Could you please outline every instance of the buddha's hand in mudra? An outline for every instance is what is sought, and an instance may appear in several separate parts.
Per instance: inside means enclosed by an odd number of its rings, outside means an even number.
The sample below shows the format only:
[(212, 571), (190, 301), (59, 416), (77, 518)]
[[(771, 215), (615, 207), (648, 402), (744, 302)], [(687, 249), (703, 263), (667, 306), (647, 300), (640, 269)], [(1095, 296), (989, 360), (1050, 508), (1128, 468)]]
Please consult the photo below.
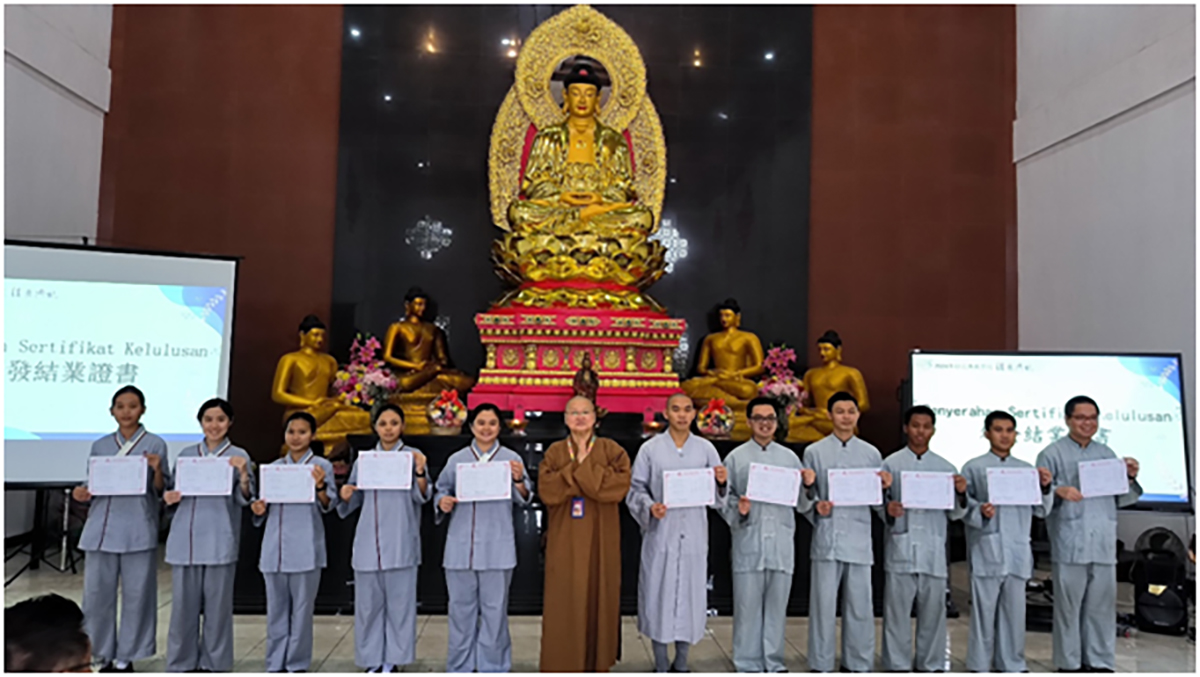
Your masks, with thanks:
[(601, 198), (599, 194), (594, 192), (577, 191), (579, 192), (564, 192), (560, 194), (560, 199), (563, 203), (574, 206), (579, 206), (583, 207), (593, 205), (597, 205), (601, 202)]

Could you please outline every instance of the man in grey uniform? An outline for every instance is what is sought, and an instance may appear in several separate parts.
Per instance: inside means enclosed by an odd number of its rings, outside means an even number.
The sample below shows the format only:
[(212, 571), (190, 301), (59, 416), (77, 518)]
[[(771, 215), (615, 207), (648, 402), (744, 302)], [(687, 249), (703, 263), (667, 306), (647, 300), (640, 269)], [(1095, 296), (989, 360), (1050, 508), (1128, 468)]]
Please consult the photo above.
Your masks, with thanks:
[(1092, 439), (1098, 428), (1099, 411), (1094, 399), (1078, 395), (1068, 401), (1065, 408), (1068, 435), (1050, 444), (1038, 457), (1036, 465), (1050, 469), (1055, 497), (1053, 509), (1047, 520), (1052, 550), (1054, 591), (1053, 652), (1055, 667), (1062, 671), (1115, 671), (1116, 607), (1116, 572), (1117, 508), (1135, 504), (1143, 490), (1135, 480), (1139, 469), (1136, 459), (1124, 458), (1130, 490), (1121, 496), (1084, 497), (1079, 490), (1079, 462), (1119, 458), (1112, 449)]
[(771, 398), (760, 397), (749, 401), (747, 411), (752, 431), (752, 439), (732, 451), (725, 460), (729, 481), (728, 493), (717, 509), (730, 527), (732, 539), (732, 568), (734, 603), (733, 628), (733, 663), (738, 672), (786, 672), (784, 659), (786, 612), (791, 590), (795, 553), (795, 507), (763, 502), (752, 502), (747, 493), (751, 464), (758, 464), (800, 471), (801, 461), (792, 450), (774, 441), (780, 415)]
[(964, 520), (968, 549), (972, 603), (966, 665), (971, 672), (1026, 672), (1025, 648), (1026, 583), (1033, 573), (1033, 561), (1030, 538), (1032, 516), (1045, 517), (1052, 507), (1051, 476), (1049, 469), (1037, 468), (1044, 501), (1039, 505), (994, 505), (989, 502), (988, 468), (1032, 468), (1031, 464), (1010, 455), (1016, 439), (1015, 419), (1008, 412), (992, 411), (985, 419), (985, 435), (991, 446), (988, 453), (970, 460), (964, 466), (962, 472), (967, 481), (967, 493), (970, 506)]
[[(885, 599), (882, 665), (885, 670), (894, 671), (939, 672), (945, 669), (947, 635), (945, 601), (947, 580), (946, 537), (948, 521), (961, 519), (967, 510), (966, 482), (951, 463), (930, 450), (929, 443), (935, 432), (935, 414), (928, 406), (917, 405), (905, 412), (903, 429), (908, 443), (906, 447), (888, 456), (881, 466), (893, 476), (891, 488), (885, 493), (886, 506), (877, 510), (885, 520)], [(955, 486), (953, 509), (905, 509), (903, 474), (905, 472), (952, 473)], [(915, 665), (910, 620), (915, 599), (917, 610)]]
[[(711, 442), (690, 433), (690, 426), (695, 417), (694, 403), (683, 392), (669, 396), (665, 413), (669, 424), (668, 430), (646, 441), (639, 450), (632, 467), (630, 490), (625, 498), (630, 513), (641, 529), (642, 540), (638, 588), (638, 630), (651, 640), (656, 672), (687, 672), (688, 647), (702, 640), (706, 624), (707, 594), (708, 521), (706, 507), (668, 507), (665, 503), (664, 472), (679, 470), (713, 468), (716, 496), (714, 509), (727, 494), (727, 472)], [(668, 665), (668, 645), (673, 642), (676, 650), (674, 660)]]
[[(802, 475), (805, 488), (801, 492), (797, 508), (814, 526), (811, 549), (810, 621), (809, 625), (808, 662), (812, 671), (829, 672), (835, 670), (836, 605), (839, 587), (842, 593), (842, 667), (853, 672), (870, 672), (874, 666), (875, 633), (870, 570), (874, 562), (871, 534), (871, 508), (867, 506), (834, 506), (829, 500), (828, 470), (852, 468), (881, 468), (882, 459), (878, 449), (854, 435), (859, 413), (856, 399), (849, 393), (837, 392), (827, 401), (834, 427), (834, 433), (805, 448)], [(890, 472), (879, 470), (882, 488), (887, 489), (893, 481)]]

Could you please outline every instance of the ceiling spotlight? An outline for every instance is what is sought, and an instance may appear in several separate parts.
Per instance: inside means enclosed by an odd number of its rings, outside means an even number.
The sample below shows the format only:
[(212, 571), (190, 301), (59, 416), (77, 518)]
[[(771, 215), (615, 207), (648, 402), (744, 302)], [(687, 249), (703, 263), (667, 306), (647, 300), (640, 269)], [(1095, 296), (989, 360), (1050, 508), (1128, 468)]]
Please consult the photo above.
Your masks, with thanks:
[(353, 26), (350, 30), (350, 35), (354, 38), (359, 38), (361, 35), (361, 31), (357, 28), (353, 28)]
[(511, 44), (512, 44), (510, 39), (508, 38), (504, 38), (500, 41), (502, 46), (507, 46)]
[(721, 120), (728, 120), (729, 116), (724, 112), (718, 112), (717, 115)]
[(772, 61), (775, 57), (775, 56), (774, 52), (770, 51), (764, 55), (764, 59), (768, 61)]
[(669, 179), (669, 183), (672, 184), (673, 184), (677, 183), (677, 179), (674, 177), (670, 177)]
[(506, 52), (506, 56), (510, 58), (515, 58), (518, 54), (517, 50), (511, 48)]
[(425, 48), (428, 53), (436, 53), (437, 51), (436, 46), (432, 42), (428, 42), (425, 44)]
[(390, 94), (386, 94), (382, 97), (385, 102), (389, 102), (392, 100), (392, 96)]
[(700, 59), (696, 59), (694, 60), (693, 61), (693, 66), (697, 68), (701, 67), (702, 63)]

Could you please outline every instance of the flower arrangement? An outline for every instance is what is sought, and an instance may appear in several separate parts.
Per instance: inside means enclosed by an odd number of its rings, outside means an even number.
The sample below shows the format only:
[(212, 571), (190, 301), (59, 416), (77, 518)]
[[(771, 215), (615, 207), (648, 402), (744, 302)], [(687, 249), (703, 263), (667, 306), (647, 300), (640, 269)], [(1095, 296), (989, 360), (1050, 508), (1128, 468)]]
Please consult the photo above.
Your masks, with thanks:
[(466, 406), (461, 402), (457, 390), (442, 390), (437, 399), (431, 401), (427, 408), (427, 413), (431, 426), (437, 429), (458, 431), (466, 420), (467, 414)]
[(732, 410), (726, 405), (725, 400), (718, 398), (712, 398), (707, 404), (704, 409), (697, 414), (697, 426), (700, 432), (707, 437), (724, 438), (729, 436), (734, 426), (735, 420)]
[(345, 403), (369, 410), (378, 404), (382, 404), (396, 390), (397, 382), (395, 377), (376, 356), (382, 345), (375, 337), (359, 333), (351, 346), (351, 362), (343, 367), (335, 374), (334, 388), (339, 398)]
[(805, 394), (802, 381), (796, 378), (790, 366), (796, 359), (795, 350), (784, 345), (769, 348), (763, 364), (769, 375), (759, 383), (759, 395), (773, 398), (780, 402), (788, 416), (794, 413), (801, 407)]

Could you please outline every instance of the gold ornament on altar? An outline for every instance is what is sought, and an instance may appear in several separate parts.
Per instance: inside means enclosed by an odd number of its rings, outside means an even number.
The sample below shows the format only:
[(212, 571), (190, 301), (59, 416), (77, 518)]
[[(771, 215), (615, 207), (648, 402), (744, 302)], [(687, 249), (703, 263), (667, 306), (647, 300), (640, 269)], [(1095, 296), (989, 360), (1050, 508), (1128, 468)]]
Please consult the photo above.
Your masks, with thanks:
[(718, 306), (718, 316), (722, 330), (704, 337), (697, 365), (699, 375), (682, 383), (682, 388), (692, 399), (698, 410), (712, 400), (720, 400), (735, 414), (737, 427), (733, 435), (739, 438), (749, 434), (745, 408), (749, 401), (758, 394), (759, 386), (755, 379), (764, 372), (764, 355), (761, 342), (755, 334), (740, 329), (741, 309), (736, 300), (728, 299)]
[(789, 418), (789, 441), (813, 442), (833, 432), (833, 426), (827, 407), (829, 397), (840, 391), (848, 392), (857, 399), (860, 412), (869, 411), (870, 403), (864, 378), (859, 370), (842, 363), (842, 342), (837, 332), (832, 330), (825, 332), (817, 341), (819, 352), (824, 364), (806, 371), (803, 377), (804, 389), (812, 406), (803, 408)]
[[(493, 245), (492, 256), (498, 276), (514, 287), (493, 305), (502, 307), (548, 308), (553, 306), (663, 311), (660, 305), (643, 292), (663, 275), (666, 266), (664, 246), (649, 239), (658, 229), (665, 189), (666, 145), (658, 115), (646, 92), (646, 70), (638, 49), (626, 32), (595, 9), (579, 4), (538, 25), (525, 42), (517, 62), (515, 80), (499, 110), (493, 128), (488, 162), (493, 222), (505, 232)], [(563, 80), (562, 103), (555, 99), (554, 82)]]
[(429, 296), (419, 288), (411, 288), (405, 296), (405, 317), (389, 326), (384, 343), (383, 359), (390, 366), (396, 377), (398, 391), (389, 399), (405, 411), (407, 431), (411, 434), (422, 434), (428, 426), (428, 406), (445, 391), (453, 391), (464, 394), (475, 384), (475, 378), (451, 367), (445, 335), (440, 327), (424, 319), (429, 303)]
[(272, 385), (272, 400), (285, 407), (284, 418), (300, 410), (312, 415), (317, 423), (315, 439), (324, 443), (326, 456), (350, 434), (372, 434), (370, 414), (364, 410), (341, 401), (331, 390), (338, 370), (337, 362), (332, 356), (322, 350), (325, 342), (326, 327), (315, 315), (308, 315), (299, 326), (300, 349), (283, 355), (278, 362)]

